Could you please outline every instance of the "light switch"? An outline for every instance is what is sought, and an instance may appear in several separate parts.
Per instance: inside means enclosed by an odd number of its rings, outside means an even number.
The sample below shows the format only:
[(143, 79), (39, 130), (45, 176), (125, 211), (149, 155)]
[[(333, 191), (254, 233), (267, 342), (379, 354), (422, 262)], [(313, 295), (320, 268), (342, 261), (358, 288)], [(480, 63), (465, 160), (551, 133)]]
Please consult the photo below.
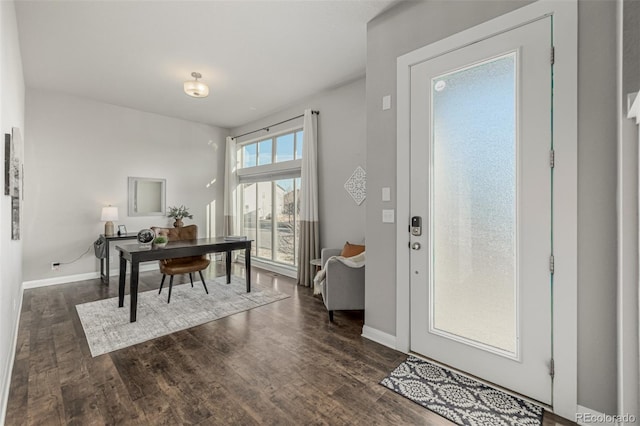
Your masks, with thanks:
[(392, 209), (383, 209), (382, 212), (382, 219), (383, 223), (394, 223), (395, 218), (394, 215), (394, 210)]
[(390, 188), (388, 187), (383, 187), (382, 190), (382, 201), (390, 201), (391, 199)]
[(383, 110), (387, 110), (391, 108), (391, 96), (389, 95), (387, 95), (382, 98), (382, 108)]

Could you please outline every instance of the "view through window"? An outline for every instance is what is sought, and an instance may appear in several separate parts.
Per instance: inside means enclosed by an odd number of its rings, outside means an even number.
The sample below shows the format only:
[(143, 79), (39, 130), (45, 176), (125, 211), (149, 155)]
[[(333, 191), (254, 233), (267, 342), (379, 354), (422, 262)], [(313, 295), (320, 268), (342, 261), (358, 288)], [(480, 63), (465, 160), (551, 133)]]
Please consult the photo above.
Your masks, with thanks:
[(303, 138), (303, 130), (298, 129), (241, 144), (238, 155), (242, 220), (242, 233), (254, 241), (251, 254), (256, 258), (292, 267), (297, 267), (300, 196), (300, 174)]

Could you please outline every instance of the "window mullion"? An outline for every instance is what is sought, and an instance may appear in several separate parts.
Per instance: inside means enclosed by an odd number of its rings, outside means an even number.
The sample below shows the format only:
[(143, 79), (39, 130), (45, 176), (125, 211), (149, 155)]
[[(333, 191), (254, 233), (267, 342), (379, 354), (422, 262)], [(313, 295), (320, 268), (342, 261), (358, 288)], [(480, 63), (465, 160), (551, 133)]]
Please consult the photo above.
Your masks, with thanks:
[(295, 266), (297, 265), (296, 261), (296, 257), (298, 249), (297, 230), (297, 203), (298, 195), (297, 182), (297, 178), (293, 179), (294, 186), (293, 201), (293, 246), (294, 250), (293, 257), (293, 265)]
[(272, 197), (271, 226), (272, 230), (271, 235), (272, 241), (271, 239), (272, 254), (271, 259), (276, 262), (276, 248), (277, 250), (276, 243), (276, 220), (275, 216), (276, 206), (276, 200), (275, 195), (276, 191), (275, 186), (276, 188), (276, 182), (275, 180), (271, 182)]
[(257, 181), (255, 184), (254, 182), (255, 188), (255, 215), (256, 237), (256, 257), (259, 257), (260, 231), (259, 208), (259, 199), (258, 195), (259, 191), (259, 184)]

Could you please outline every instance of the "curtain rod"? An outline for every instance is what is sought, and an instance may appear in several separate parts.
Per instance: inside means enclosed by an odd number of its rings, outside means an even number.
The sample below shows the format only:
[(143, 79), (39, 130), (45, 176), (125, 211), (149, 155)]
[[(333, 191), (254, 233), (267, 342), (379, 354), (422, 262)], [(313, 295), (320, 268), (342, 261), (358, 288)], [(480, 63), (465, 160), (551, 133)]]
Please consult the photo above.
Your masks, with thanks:
[[(277, 123), (272, 124), (268, 126), (236, 136), (232, 136), (232, 139), (236, 139), (245, 136), (262, 131), (270, 131), (270, 127), (274, 127), (281, 124), (303, 117), (304, 117), (304, 113), (300, 115), (296, 116), (282, 121)], [(320, 115), (320, 111), (312, 110), (312, 114)]]

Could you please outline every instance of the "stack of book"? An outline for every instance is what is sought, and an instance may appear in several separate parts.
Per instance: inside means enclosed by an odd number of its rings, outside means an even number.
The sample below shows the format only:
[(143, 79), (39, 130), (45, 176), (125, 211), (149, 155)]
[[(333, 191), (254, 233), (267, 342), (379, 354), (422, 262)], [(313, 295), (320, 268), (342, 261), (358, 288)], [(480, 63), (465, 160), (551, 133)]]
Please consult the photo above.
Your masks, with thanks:
[(233, 236), (225, 236), (224, 239), (226, 241), (243, 241), (247, 240), (247, 237), (245, 236), (237, 236), (231, 235)]

